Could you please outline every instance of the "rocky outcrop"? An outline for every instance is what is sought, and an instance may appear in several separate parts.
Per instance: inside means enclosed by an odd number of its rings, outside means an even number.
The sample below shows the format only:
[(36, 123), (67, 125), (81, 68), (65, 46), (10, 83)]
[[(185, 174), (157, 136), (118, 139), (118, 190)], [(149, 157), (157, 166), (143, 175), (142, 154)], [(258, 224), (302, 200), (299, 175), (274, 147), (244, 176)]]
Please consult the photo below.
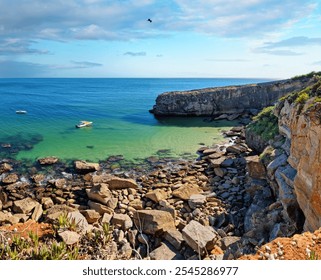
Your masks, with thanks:
[(286, 99), (279, 107), (277, 113), (279, 117), (279, 123), (280, 131), (287, 139), (291, 143), (287, 160), (289, 166), (291, 167), (289, 171), (279, 179), (284, 178), (283, 183), (293, 190), (296, 199), (305, 216), (305, 220), (304, 229), (311, 231), (318, 229), (321, 225), (321, 173), (320, 175), (321, 166), (321, 103), (316, 101), (312, 98), (304, 104), (291, 103)]
[(315, 82), (315, 78), (303, 77), (299, 79), (292, 79), (263, 83), (238, 86), (233, 86), (210, 88), (196, 90), (168, 92), (162, 94), (157, 97), (156, 102), (151, 112), (160, 116), (174, 115), (181, 116), (216, 116), (222, 114), (234, 114), (241, 113), (255, 109), (260, 109), (272, 105), (281, 97), (294, 91), (299, 91)]

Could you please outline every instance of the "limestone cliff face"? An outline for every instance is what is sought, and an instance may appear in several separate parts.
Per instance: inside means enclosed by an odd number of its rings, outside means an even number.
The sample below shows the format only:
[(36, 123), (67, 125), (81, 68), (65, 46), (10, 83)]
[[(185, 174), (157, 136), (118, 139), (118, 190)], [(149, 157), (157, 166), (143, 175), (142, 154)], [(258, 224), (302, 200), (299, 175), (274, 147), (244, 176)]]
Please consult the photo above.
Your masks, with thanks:
[(304, 229), (311, 231), (318, 229), (321, 225), (321, 103), (310, 98), (304, 105), (294, 103), (290, 104), (287, 100), (278, 108), (277, 113), (279, 117), (279, 125), (280, 133), (284, 135), (291, 143), (289, 153), (287, 160), (289, 164), (296, 172), (293, 182), (293, 188), (297, 201), (305, 216), (305, 222)]
[(267, 106), (273, 105), (279, 98), (291, 92), (300, 90), (308, 86), (314, 82), (314, 78), (303, 77), (299, 79), (291, 79), (279, 81), (239, 86), (234, 86), (210, 88), (197, 90), (168, 92), (159, 95), (156, 100), (156, 104), (151, 111), (156, 115), (200, 116), (213, 116), (225, 113), (231, 114), (240, 113), (254, 109), (261, 109)]

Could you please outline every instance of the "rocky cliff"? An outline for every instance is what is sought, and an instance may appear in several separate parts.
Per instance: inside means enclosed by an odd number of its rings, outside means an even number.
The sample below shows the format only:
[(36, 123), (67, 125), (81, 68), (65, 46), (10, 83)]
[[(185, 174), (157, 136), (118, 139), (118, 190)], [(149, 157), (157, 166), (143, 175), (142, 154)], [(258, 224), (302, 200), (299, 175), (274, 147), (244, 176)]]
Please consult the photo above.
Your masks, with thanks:
[(285, 101), (282, 108), (279, 112), (279, 125), (280, 131), (291, 144), (288, 158), (287, 159), (288, 164), (296, 171), (296, 175), (291, 183), (291, 185), (297, 198), (297, 201), (305, 216), (305, 222), (304, 229), (310, 231), (318, 229), (321, 225), (321, 102), (315, 102), (315, 98), (311, 98), (304, 104), (298, 104), (294, 103), (290, 104), (288, 100)]
[[(281, 203), (284, 210), (283, 214), (287, 216), (287, 221), (298, 229), (302, 226), (304, 231), (313, 231), (321, 227), (321, 128), (321, 80), (299, 92), (293, 93), (282, 99), (277, 103), (274, 109), (274, 113), (277, 117), (277, 124), (280, 135), (277, 137), (266, 142), (268, 146), (261, 155), (266, 167), (266, 177), (278, 201)], [(257, 146), (255, 142), (255, 138), (248, 138), (248, 146)], [(253, 134), (253, 128), (251, 134)]]
[(316, 78), (307, 76), (294, 79), (290, 79), (279, 81), (246, 85), (208, 88), (196, 90), (168, 92), (162, 94), (157, 97), (156, 102), (151, 112), (157, 115), (199, 116), (216, 116), (222, 114), (231, 114), (240, 113), (254, 109), (261, 109), (267, 106), (273, 105), (279, 98), (291, 92), (298, 91), (314, 83)]

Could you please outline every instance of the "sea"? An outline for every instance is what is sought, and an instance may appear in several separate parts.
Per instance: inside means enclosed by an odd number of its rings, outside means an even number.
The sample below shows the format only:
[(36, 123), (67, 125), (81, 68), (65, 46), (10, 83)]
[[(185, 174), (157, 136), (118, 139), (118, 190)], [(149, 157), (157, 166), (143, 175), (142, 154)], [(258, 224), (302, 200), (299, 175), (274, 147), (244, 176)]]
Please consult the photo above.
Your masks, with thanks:
[[(232, 85), (241, 85), (269, 81), (265, 79), (204, 78), (39, 78), (17, 79), (0, 79), (0, 158), (11, 158), (17, 160), (35, 161), (39, 158), (51, 156), (55, 156), (63, 160), (73, 160), (102, 161), (113, 156), (121, 156), (130, 161), (137, 161), (150, 157), (197, 158), (196, 152), (198, 148), (205, 145), (209, 146), (223, 141), (222, 131), (234, 126), (236, 122), (222, 121), (209, 121), (202, 117), (168, 117), (159, 119), (149, 112), (155, 103), (156, 97), (163, 92)], [(75, 125), (82, 120), (93, 121), (92, 127), (76, 128)], [(17, 114), (16, 110), (25, 110), (27, 114)]]

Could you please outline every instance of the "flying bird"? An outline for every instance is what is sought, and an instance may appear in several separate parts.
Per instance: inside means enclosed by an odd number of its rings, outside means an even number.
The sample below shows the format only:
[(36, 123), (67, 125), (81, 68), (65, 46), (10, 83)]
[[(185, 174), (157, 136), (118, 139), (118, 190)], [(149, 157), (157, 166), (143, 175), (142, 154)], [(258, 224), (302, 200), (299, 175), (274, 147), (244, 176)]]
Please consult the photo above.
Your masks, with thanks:
[(149, 17), (147, 20), (148, 21), (151, 23), (152, 23), (152, 21)]

